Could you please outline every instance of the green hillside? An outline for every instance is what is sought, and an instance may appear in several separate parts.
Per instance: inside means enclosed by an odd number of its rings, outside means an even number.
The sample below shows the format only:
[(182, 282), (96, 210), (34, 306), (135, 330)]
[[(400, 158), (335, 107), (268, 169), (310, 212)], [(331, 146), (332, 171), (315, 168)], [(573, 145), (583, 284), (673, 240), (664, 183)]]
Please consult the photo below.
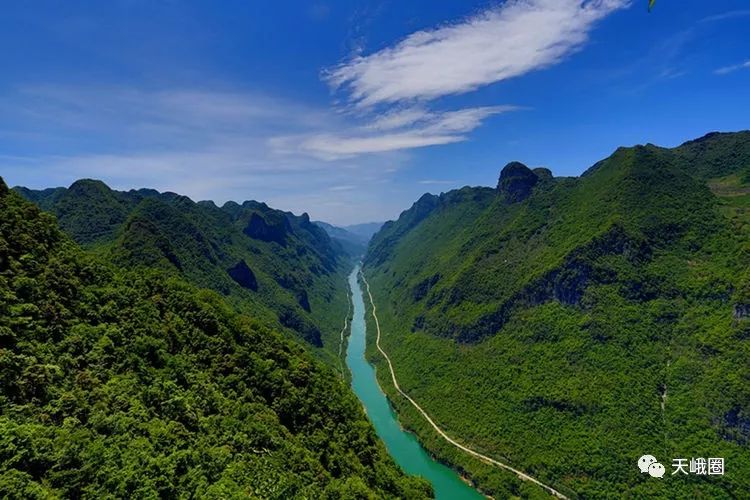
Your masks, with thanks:
[(428, 498), (431, 489), (424, 481), (403, 476), (378, 440), (361, 407), (339, 376), (312, 357), (300, 346), (265, 326), (251, 315), (237, 315), (216, 293), (197, 289), (168, 274), (153, 270), (121, 270), (85, 253), (55, 226), (55, 219), (10, 191), (0, 178), (0, 451), (0, 498)]
[[(364, 264), (383, 328), (383, 346), (391, 357), (401, 385), (451, 436), (483, 453), (504, 460), (571, 496), (605, 498), (618, 495), (670, 497), (737, 498), (750, 491), (750, 279), (750, 131), (733, 134), (712, 134), (670, 150), (651, 145), (620, 149), (578, 178), (554, 178), (546, 169), (531, 170), (515, 161), (504, 168), (496, 188), (464, 188), (437, 196), (425, 195), (396, 221), (387, 223), (371, 242)], [(378, 375), (406, 421), (435, 453), (468, 472), (482, 487), (497, 496), (537, 494), (530, 487), (445, 445), (394, 391), (381, 360), (371, 348), (371, 356), (379, 365)], [(670, 476), (661, 481), (639, 474), (635, 460), (649, 452), (664, 462), (670, 475), (672, 458), (725, 457), (727, 470), (725, 477)]]
[(155, 268), (186, 279), (194, 285), (218, 291), (240, 312), (250, 312), (275, 328), (279, 328), (307, 341), (319, 356), (335, 366), (340, 366), (334, 358), (338, 353), (339, 333), (348, 305), (345, 276), (351, 266), (350, 258), (339, 244), (333, 240), (305, 214), (298, 216), (270, 208), (266, 204), (250, 201), (240, 204), (230, 202), (219, 208), (211, 202), (195, 202), (184, 196), (145, 189), (122, 192), (112, 190), (100, 181), (83, 179), (75, 182), (70, 187), (35, 191), (23, 188), (14, 188), (22, 195), (56, 216), (62, 229), (82, 245), (121, 266)]

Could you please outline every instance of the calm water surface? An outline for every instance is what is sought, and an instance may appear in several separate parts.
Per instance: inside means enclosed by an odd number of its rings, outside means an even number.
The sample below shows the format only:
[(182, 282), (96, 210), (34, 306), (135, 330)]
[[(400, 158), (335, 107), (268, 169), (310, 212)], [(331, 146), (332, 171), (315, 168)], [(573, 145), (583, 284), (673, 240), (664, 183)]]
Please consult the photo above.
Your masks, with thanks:
[(433, 460), (421, 446), (414, 436), (401, 428), (396, 415), (389, 404), (376, 379), (374, 369), (364, 357), (366, 331), (364, 298), (357, 277), (359, 266), (349, 275), (349, 283), (353, 304), (353, 317), (348, 345), (346, 360), (352, 375), (352, 384), (354, 391), (363, 404), (370, 419), (378, 435), (384, 442), (390, 454), (406, 473), (423, 477), (431, 482), (438, 500), (480, 499), (485, 498), (475, 490), (462, 481), (458, 474), (451, 469)]

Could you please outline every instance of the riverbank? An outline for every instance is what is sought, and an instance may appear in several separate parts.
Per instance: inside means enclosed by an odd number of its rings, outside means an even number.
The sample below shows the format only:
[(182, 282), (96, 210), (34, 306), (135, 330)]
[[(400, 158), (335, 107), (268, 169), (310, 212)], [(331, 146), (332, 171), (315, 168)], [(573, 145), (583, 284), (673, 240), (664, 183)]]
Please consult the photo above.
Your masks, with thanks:
[(374, 367), (365, 358), (365, 352), (367, 336), (365, 315), (366, 311), (363, 292), (358, 281), (359, 266), (349, 276), (353, 312), (351, 324), (351, 333), (348, 340), (346, 361), (351, 373), (353, 390), (364, 406), (367, 414), (392, 457), (406, 473), (423, 477), (432, 483), (437, 500), (476, 500), (484, 498), (480, 493), (468, 485), (458, 473), (434, 459), (421, 445), (415, 436), (403, 428), (398, 418), (377, 381)]
[(387, 363), (393, 386), (397, 392), (407, 400), (421, 415), (430, 425), (435, 432), (444, 440), (456, 448), (484, 462), (514, 474), (523, 481), (527, 481), (536, 485), (543, 489), (548, 493), (564, 500), (568, 498), (550, 486), (543, 483), (531, 476), (507, 464), (480, 453), (458, 442), (449, 436), (435, 423), (430, 415), (400, 387), (391, 361), (388, 355), (380, 345), (381, 331), (374, 301), (370, 288), (365, 276), (361, 274), (362, 279), (365, 285), (370, 304), (372, 316), (375, 322), (376, 332), (376, 339), (375, 343), (376, 347)]

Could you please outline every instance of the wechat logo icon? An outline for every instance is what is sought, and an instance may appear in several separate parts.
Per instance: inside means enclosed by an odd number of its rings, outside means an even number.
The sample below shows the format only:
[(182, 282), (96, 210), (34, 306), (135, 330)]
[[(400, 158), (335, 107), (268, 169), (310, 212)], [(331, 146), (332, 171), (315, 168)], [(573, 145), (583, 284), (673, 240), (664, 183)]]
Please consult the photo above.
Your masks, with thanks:
[(644, 455), (639, 458), (638, 462), (638, 466), (642, 474), (643, 473), (648, 473), (651, 477), (658, 478), (662, 478), (665, 473), (665, 467), (660, 463), (657, 460), (654, 456), (650, 455)]

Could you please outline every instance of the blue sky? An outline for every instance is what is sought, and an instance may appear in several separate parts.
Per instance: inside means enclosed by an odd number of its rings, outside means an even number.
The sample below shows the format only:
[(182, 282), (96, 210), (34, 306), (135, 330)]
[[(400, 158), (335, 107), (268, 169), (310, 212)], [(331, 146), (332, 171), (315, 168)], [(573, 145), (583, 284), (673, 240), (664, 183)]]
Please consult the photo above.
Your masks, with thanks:
[(512, 160), (549, 168), (557, 175), (577, 175), (619, 146), (650, 142), (670, 147), (713, 130), (747, 130), (750, 105), (750, 4), (744, 0), (660, 0), (649, 15), (645, 0), (573, 0), (443, 1), (390, 0), (250, 1), (113, 0), (106, 2), (67, 1), (6, 2), (0, 21), (0, 171), (9, 184), (37, 188), (66, 185), (81, 177), (100, 178), (115, 188), (151, 187), (218, 201), (256, 199), (277, 207), (340, 224), (394, 218), (424, 192), (439, 192), (467, 185), (494, 185), (502, 165)]

